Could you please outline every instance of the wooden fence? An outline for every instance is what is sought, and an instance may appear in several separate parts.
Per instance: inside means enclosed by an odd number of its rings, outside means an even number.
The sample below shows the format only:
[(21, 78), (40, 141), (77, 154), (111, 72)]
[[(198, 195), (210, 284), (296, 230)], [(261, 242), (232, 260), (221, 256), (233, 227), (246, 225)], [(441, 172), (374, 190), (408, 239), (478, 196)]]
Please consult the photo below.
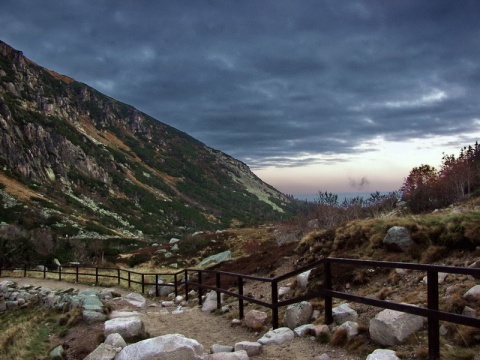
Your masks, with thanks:
[[(248, 302), (257, 304), (272, 310), (272, 328), (279, 328), (279, 308), (292, 304), (317, 298), (323, 298), (325, 303), (325, 323), (330, 325), (333, 321), (332, 309), (334, 298), (412, 314), (428, 318), (428, 328), (429, 360), (440, 360), (439, 321), (445, 321), (480, 328), (480, 319), (457, 314), (440, 311), (439, 306), (438, 273), (470, 275), (480, 279), (480, 269), (396, 262), (371, 261), (336, 258), (324, 258), (305, 267), (274, 278), (267, 278), (213, 270), (187, 269), (174, 273), (141, 273), (123, 269), (73, 266), (60, 267), (57, 271), (37, 270), (25, 267), (21, 269), (0, 269), (0, 276), (28, 276), (32, 274), (43, 274), (43, 279), (53, 275), (56, 279), (61, 280), (68, 275), (74, 278), (76, 283), (84, 279), (94, 280), (97, 285), (100, 278), (116, 279), (118, 285), (125, 285), (129, 288), (134, 284), (141, 286), (141, 292), (145, 294), (145, 288), (159, 283), (162, 278), (172, 278), (171, 283), (167, 282), (155, 287), (155, 295), (159, 296), (159, 286), (172, 286), (177, 297), (181, 286), (188, 301), (189, 295), (189, 288), (195, 288), (198, 292), (198, 300), (201, 305), (204, 290), (212, 290), (216, 292), (217, 308), (221, 309), (221, 293), (227, 294), (238, 299), (240, 319), (244, 317), (244, 303)], [(398, 269), (407, 269), (426, 273), (427, 279), (427, 302), (426, 307), (422, 307), (351, 294), (333, 289), (332, 274), (335, 270), (334, 266), (340, 265), (358, 267)], [(309, 270), (315, 270), (323, 274), (323, 285), (298, 297), (279, 301), (279, 284)], [(264, 300), (243, 294), (245, 281), (256, 281), (267, 284), (270, 289), (270, 294), (265, 294)]]

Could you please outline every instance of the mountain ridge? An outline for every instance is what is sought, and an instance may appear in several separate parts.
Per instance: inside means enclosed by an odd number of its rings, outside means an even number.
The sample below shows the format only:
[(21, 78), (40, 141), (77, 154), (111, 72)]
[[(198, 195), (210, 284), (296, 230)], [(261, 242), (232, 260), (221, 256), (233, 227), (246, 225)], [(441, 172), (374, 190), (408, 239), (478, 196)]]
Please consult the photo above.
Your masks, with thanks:
[[(0, 40), (0, 172), (1, 220), (4, 225), (18, 225), (28, 231), (43, 227), (57, 237), (76, 237), (86, 232), (95, 237), (116, 236), (151, 241), (162, 241), (175, 234), (193, 231), (219, 229), (234, 225), (248, 225), (282, 219), (294, 213), (297, 203), (260, 179), (252, 173), (246, 164), (206, 145), (187, 134), (155, 119), (131, 106), (127, 105), (69, 77), (44, 68), (23, 56), (23, 54)], [(7, 196), (13, 196), (16, 202), (13, 206), (5, 206)]]

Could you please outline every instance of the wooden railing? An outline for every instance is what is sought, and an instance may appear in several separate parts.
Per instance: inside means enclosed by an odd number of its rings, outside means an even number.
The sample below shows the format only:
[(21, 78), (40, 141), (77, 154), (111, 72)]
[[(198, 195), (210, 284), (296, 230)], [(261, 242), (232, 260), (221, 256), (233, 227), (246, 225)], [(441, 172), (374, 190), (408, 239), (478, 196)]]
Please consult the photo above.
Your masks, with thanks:
[[(239, 317), (244, 318), (244, 302), (254, 303), (272, 310), (272, 328), (279, 328), (279, 308), (292, 304), (317, 298), (324, 298), (325, 308), (325, 323), (330, 325), (333, 321), (332, 311), (334, 298), (412, 314), (428, 318), (428, 328), (429, 360), (440, 360), (439, 321), (443, 321), (480, 328), (480, 319), (457, 314), (440, 311), (439, 306), (438, 273), (471, 275), (480, 278), (480, 269), (396, 262), (368, 261), (362, 260), (335, 258), (324, 258), (305, 267), (274, 278), (267, 278), (213, 270), (187, 269), (174, 273), (141, 273), (123, 269), (73, 266), (60, 267), (57, 271), (36, 270), (25, 267), (21, 269), (0, 269), (0, 276), (27, 276), (31, 273), (43, 273), (43, 277), (47, 279), (47, 274), (51, 274), (60, 280), (67, 275), (74, 276), (76, 283), (84, 278), (95, 279), (95, 283), (99, 283), (99, 278), (112, 278), (117, 280), (117, 284), (121, 285), (122, 281), (130, 288), (134, 284), (141, 285), (141, 292), (145, 293), (145, 286), (155, 286), (156, 297), (160, 286), (172, 286), (177, 297), (180, 287), (184, 287), (185, 296), (188, 301), (190, 288), (196, 288), (198, 293), (198, 302), (202, 304), (204, 290), (211, 290), (216, 292), (217, 308), (221, 308), (221, 293), (238, 298), (239, 312)], [(406, 269), (425, 272), (427, 276), (427, 302), (426, 307), (422, 307), (351, 294), (333, 289), (332, 273), (334, 265), (375, 268)], [(280, 282), (285, 281), (304, 272), (313, 269), (317, 269), (323, 273), (323, 284), (315, 289), (295, 298), (280, 301), (278, 293)], [(244, 294), (244, 286), (246, 281), (255, 281), (268, 284), (271, 294), (262, 294), (265, 300), (258, 299)], [(157, 284), (161, 277), (168, 277), (173, 278), (172, 283)], [(236, 291), (233, 291), (229, 284), (236, 285)]]

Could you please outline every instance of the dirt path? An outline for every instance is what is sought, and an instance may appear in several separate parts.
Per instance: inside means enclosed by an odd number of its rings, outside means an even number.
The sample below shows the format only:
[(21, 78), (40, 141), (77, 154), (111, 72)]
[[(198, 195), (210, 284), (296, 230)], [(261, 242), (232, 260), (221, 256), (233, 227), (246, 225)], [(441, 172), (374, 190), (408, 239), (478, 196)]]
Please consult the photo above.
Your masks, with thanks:
[[(114, 310), (137, 311), (145, 324), (146, 331), (153, 337), (168, 334), (177, 333), (196, 340), (204, 346), (205, 352), (209, 352), (211, 345), (216, 344), (234, 346), (235, 343), (242, 341), (257, 341), (264, 333), (255, 333), (244, 327), (231, 327), (231, 320), (227, 317), (203, 312), (198, 306), (193, 306), (181, 314), (174, 314), (170, 313), (176, 308), (162, 308), (157, 300), (148, 299), (148, 308), (144, 310), (135, 308), (121, 298), (116, 298), (108, 302)], [(262, 355), (256, 358), (267, 360), (309, 360), (326, 352), (332, 359), (356, 360), (362, 358), (345, 353), (343, 349), (326, 346), (310, 338), (297, 338), (287, 344), (278, 346), (274, 345), (265, 346)], [(69, 358), (76, 359), (81, 353), (79, 347), (91, 345), (92, 340), (102, 335), (103, 326), (90, 326), (82, 325), (74, 328), (73, 332), (64, 339), (59, 339), (60, 343), (67, 343)], [(1, 278), (1, 280), (11, 280), (19, 284), (27, 284), (57, 289), (74, 288), (78, 290), (92, 288), (91, 286), (50, 280), (27, 278)], [(120, 294), (125, 295), (129, 293), (127, 289), (115, 288)]]

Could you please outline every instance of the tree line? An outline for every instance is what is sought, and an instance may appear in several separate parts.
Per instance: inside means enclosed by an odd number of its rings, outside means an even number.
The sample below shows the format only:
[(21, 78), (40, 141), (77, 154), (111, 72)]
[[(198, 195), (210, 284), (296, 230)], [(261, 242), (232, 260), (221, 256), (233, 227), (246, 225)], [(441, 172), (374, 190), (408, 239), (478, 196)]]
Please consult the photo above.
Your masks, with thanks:
[(448, 206), (451, 204), (464, 200), (470, 197), (480, 195), (480, 146), (477, 141), (473, 146), (466, 146), (462, 148), (458, 156), (443, 153), (442, 162), (439, 169), (425, 164), (419, 166), (412, 169), (405, 180), (401, 189), (402, 194), (401, 199), (406, 202), (409, 209), (414, 213), (420, 213)]

